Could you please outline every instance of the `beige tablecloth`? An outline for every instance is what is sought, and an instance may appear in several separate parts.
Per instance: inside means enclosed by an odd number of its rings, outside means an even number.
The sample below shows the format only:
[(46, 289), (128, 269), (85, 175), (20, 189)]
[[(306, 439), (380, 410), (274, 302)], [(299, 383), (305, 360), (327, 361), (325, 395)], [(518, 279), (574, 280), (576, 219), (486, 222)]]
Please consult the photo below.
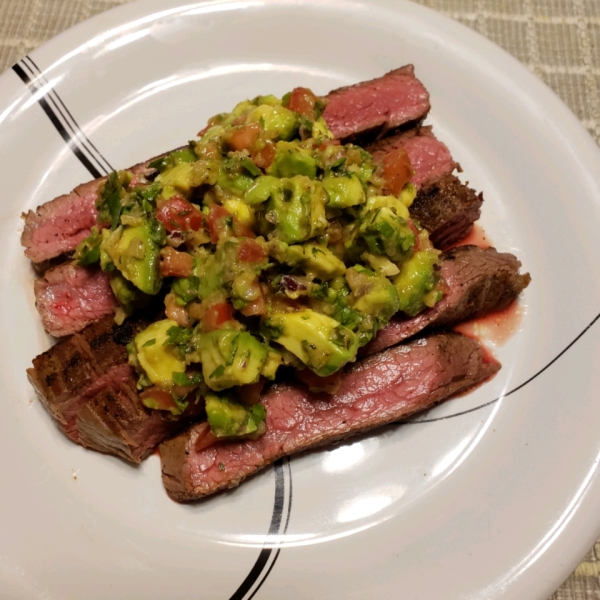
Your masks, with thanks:
[[(473, 28), (510, 52), (542, 79), (563, 99), (595, 139), (600, 144), (600, 0), (417, 0), (422, 3)], [(123, 3), (128, 0), (0, 0), (0, 72), (8, 68), (24, 55), (61, 31), (95, 14)], [(551, 600), (600, 600), (600, 586), (599, 569), (600, 539)]]

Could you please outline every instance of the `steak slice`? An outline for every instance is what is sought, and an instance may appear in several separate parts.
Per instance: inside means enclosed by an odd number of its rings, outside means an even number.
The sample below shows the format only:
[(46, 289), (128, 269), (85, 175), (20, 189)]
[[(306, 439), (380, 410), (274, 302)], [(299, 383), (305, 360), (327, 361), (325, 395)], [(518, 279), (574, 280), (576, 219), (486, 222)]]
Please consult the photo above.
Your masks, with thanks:
[[(25, 216), (25, 224), (20, 243), (26, 248), (25, 255), (34, 263), (43, 263), (56, 257), (74, 250), (79, 243), (91, 234), (91, 228), (96, 225), (97, 213), (95, 203), (96, 197), (92, 191), (90, 183), (75, 189), (69, 194), (63, 195), (41, 205), (35, 212), (30, 210)], [(104, 178), (93, 183), (97, 186)]]
[(38, 397), (64, 433), (76, 443), (138, 463), (150, 454), (158, 443), (187, 424), (189, 418), (203, 410), (200, 404), (191, 403), (186, 412), (178, 419), (167, 412), (147, 409), (142, 403), (136, 391), (137, 376), (128, 363), (126, 347), (136, 333), (148, 325), (152, 319), (150, 315), (143, 315), (125, 322), (122, 326), (115, 325), (111, 317), (105, 317), (82, 331), (61, 341), (49, 350), (34, 359), (32, 368), (28, 370), (28, 375)]
[(428, 92), (420, 81), (415, 77), (413, 65), (408, 65), (389, 72), (381, 77), (332, 91), (327, 95), (328, 103), (322, 115), (335, 137), (343, 142), (364, 143), (383, 137), (386, 133), (402, 126), (407, 129), (422, 122), (430, 108)]
[(112, 291), (108, 275), (100, 270), (81, 267), (68, 261), (48, 271), (45, 275), (34, 282), (34, 292), (36, 300), (36, 307), (41, 316), (44, 328), (50, 334), (56, 337), (68, 335), (81, 330), (89, 324), (107, 315), (112, 315), (118, 303)]
[(447, 146), (438, 140), (434, 135), (431, 126), (413, 129), (409, 131), (396, 133), (376, 141), (366, 146), (366, 150), (372, 154), (375, 162), (382, 163), (383, 159), (391, 152), (401, 148), (406, 150), (414, 172), (411, 182), (418, 188), (432, 183), (453, 172), (458, 165), (453, 159)]
[(179, 502), (190, 501), (237, 485), (244, 479), (281, 457), (340, 440), (407, 417), (432, 406), (480, 383), (497, 372), (500, 364), (487, 361), (479, 344), (471, 339), (452, 333), (427, 337), (376, 355), (351, 366), (346, 372), (338, 393), (332, 396), (310, 393), (303, 385), (275, 385), (262, 399), (267, 412), (265, 434), (255, 440), (221, 442), (204, 448), (199, 444), (206, 429), (205, 422), (195, 425), (177, 437), (162, 443), (160, 449), (164, 485), (170, 497)]
[(445, 251), (440, 257), (442, 262), (441, 274), (446, 286), (443, 299), (433, 307), (411, 318), (395, 316), (385, 328), (378, 332), (377, 337), (363, 348), (362, 353), (368, 355), (390, 347), (411, 337), (425, 329), (438, 329), (450, 327), (464, 320), (481, 316), (507, 307), (531, 281), (530, 274), (519, 274), (521, 263), (514, 255), (507, 253), (499, 253), (493, 248), (480, 248), (476, 246), (462, 246)]
[[(63, 195), (43, 204), (33, 211), (24, 214), (25, 224), (20, 243), (25, 247), (25, 254), (33, 263), (39, 272), (43, 272), (46, 266), (52, 263), (53, 259), (73, 252), (79, 243), (91, 234), (91, 228), (96, 225), (102, 228), (102, 224), (98, 222), (96, 204), (100, 185), (104, 183), (106, 176), (78, 186), (68, 194)], [(134, 182), (148, 175), (154, 171), (147, 166), (158, 156), (126, 169), (134, 174)]]
[(410, 208), (410, 214), (416, 220), (429, 232), (430, 239), (436, 248), (443, 250), (464, 239), (472, 229), (474, 223), (480, 216), (483, 194), (477, 193), (451, 174), (447, 174), (436, 181), (429, 183), (420, 189), (415, 200)]

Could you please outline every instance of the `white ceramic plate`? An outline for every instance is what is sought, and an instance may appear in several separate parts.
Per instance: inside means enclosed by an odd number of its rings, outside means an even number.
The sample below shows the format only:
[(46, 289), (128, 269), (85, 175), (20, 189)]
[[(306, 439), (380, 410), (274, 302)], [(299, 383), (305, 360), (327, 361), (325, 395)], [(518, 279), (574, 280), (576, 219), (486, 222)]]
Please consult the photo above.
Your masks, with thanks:
[[(420, 6), (401, 1), (353, 2), (300, 0), (183, 2), (146, 0), (102, 14), (49, 42), (0, 78), (0, 233), (4, 254), (0, 278), (1, 378), (4, 396), (0, 409), (0, 461), (3, 486), (0, 502), (0, 596), (4, 598), (241, 599), (389, 598), (450, 599), (545, 599), (563, 581), (600, 531), (599, 325), (594, 323), (600, 310), (599, 149), (564, 105), (519, 63), (475, 33)], [(498, 248), (516, 253), (534, 278), (523, 299), (525, 313), (518, 333), (496, 353), (505, 367), (492, 382), (415, 420), (336, 448), (295, 458), (252, 479), (236, 490), (191, 506), (176, 505), (163, 492), (157, 455), (137, 468), (73, 445), (60, 434), (35, 398), (24, 374), (32, 358), (51, 344), (37, 320), (32, 298), (32, 273), (19, 245), (20, 213), (64, 192), (111, 166), (124, 168), (193, 137), (211, 114), (230, 109), (237, 100), (269, 92), (280, 94), (302, 84), (322, 94), (338, 86), (373, 77), (410, 62), (431, 93), (433, 108), (429, 120), (463, 166), (472, 186), (486, 191), (483, 225)]]

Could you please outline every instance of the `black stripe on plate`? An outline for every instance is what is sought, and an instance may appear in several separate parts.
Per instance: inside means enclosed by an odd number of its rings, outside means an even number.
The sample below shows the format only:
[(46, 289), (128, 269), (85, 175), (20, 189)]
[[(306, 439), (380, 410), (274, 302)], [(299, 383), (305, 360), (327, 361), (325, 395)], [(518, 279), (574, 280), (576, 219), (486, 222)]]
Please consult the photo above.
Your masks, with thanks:
[(287, 465), (289, 481), (289, 496), (285, 526), (277, 545), (278, 545), (277, 550), (271, 563), (267, 571), (253, 593), (249, 596), (248, 600), (252, 600), (271, 572), (279, 556), (284, 535), (286, 535), (291, 513), (292, 501), (292, 486), (291, 463), (291, 459), (289, 456), (284, 459)]
[[(268, 534), (262, 549), (251, 571), (229, 600), (251, 600), (258, 591), (270, 573), (279, 555), (281, 543), (281, 538), (285, 535), (288, 526), (292, 502), (292, 491), (290, 459), (287, 457), (274, 462), (275, 484), (275, 497), (272, 517)], [(286, 480), (284, 466), (285, 461), (288, 474), (288, 492), (286, 496)], [(284, 523), (283, 531), (281, 528), (282, 522)], [(260, 578), (259, 584), (255, 585)]]
[(22, 59), (21, 63), (28, 68), (36, 81), (41, 81), (44, 86), (48, 86), (46, 95), (55, 110), (62, 118), (63, 122), (71, 131), (79, 143), (81, 147), (87, 151), (89, 157), (95, 160), (101, 171), (112, 172), (114, 168), (85, 134), (75, 119), (72, 114), (56, 91), (49, 83), (42, 71), (34, 61), (31, 56), (27, 55)]
[[(21, 62), (14, 65), (13, 70), (28, 87), (33, 95), (40, 94), (37, 100), (51, 122), (74, 154), (95, 178), (101, 177), (114, 169), (83, 132), (58, 94), (53, 90), (37, 65), (30, 57), (26, 56)], [(278, 559), (281, 548), (281, 539), (287, 531), (292, 505), (292, 484), (290, 458), (287, 457), (276, 462), (274, 466), (275, 478), (275, 498), (272, 516), (268, 534), (260, 554), (250, 572), (229, 600), (251, 600), (262, 586)], [(284, 462), (288, 472), (287, 495)], [(41, 95), (44, 85), (47, 89)], [(284, 521), (283, 531), (280, 530)]]
[(543, 373), (567, 352), (584, 334), (588, 332), (591, 328), (600, 318), (600, 314), (598, 314), (571, 342), (548, 363), (537, 372), (525, 381), (501, 396), (477, 406), (466, 410), (442, 417), (409, 421), (404, 424), (412, 424), (427, 423), (449, 419), (467, 414), (491, 405), (506, 397), (511, 395), (523, 388), (534, 380)]
[[(78, 159), (86, 168), (94, 178), (102, 177), (105, 173), (100, 172), (97, 168), (84, 153), (80, 147), (64, 126), (46, 99), (46, 93), (39, 95), (37, 100), (43, 110), (63, 139)], [(41, 91), (42, 88), (33, 80), (28, 72), (18, 63), (13, 66), (13, 70), (28, 87), (33, 95)]]

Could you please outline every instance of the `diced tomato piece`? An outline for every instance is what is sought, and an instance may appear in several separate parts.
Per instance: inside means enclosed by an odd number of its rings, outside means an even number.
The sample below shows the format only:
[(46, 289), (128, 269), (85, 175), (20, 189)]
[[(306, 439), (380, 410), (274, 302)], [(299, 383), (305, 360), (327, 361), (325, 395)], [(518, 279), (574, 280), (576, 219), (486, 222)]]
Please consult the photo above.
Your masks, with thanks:
[(197, 432), (197, 437), (195, 443), (195, 449), (198, 453), (204, 449), (209, 447), (218, 441), (218, 438), (211, 432), (209, 424), (206, 422), (195, 427), (195, 432)]
[(165, 202), (157, 212), (156, 217), (164, 226), (166, 230), (170, 233), (174, 231), (188, 231), (190, 230), (197, 231), (203, 226), (203, 216), (201, 212), (185, 199), (180, 196), (174, 196)]
[(330, 394), (335, 394), (338, 390), (342, 381), (342, 372), (339, 371), (328, 376), (322, 377), (318, 376), (314, 372), (307, 368), (296, 372), (297, 378), (308, 386), (311, 391), (320, 392), (324, 392)]
[(179, 409), (172, 397), (171, 394), (155, 386), (143, 390), (140, 394), (140, 397), (145, 406), (152, 409), (175, 411), (179, 411)]
[(275, 156), (276, 152), (276, 147), (275, 143), (270, 140), (267, 140), (262, 148), (258, 151), (252, 153), (252, 158), (255, 164), (260, 168), (264, 169), (268, 168), (271, 164)]
[(224, 303), (216, 303), (207, 307), (202, 322), (202, 328), (204, 332), (209, 332), (214, 331), (220, 328), (222, 324), (233, 319), (233, 309), (231, 305)]
[(260, 378), (258, 382), (241, 386), (236, 386), (235, 391), (237, 396), (240, 401), (246, 404), (253, 405), (260, 402), (262, 391), (265, 384), (265, 378)]
[(317, 98), (310, 89), (299, 87), (294, 89), (291, 93), (287, 107), (291, 110), (301, 114), (312, 120), (315, 118), (315, 105)]
[(397, 196), (401, 191), (405, 184), (409, 182), (412, 177), (414, 172), (412, 168), (408, 154), (404, 148), (397, 148), (385, 156), (383, 160), (383, 173), (386, 184), (387, 191)]
[(228, 223), (223, 220), (227, 217), (231, 217), (231, 214), (224, 208), (218, 205), (211, 205), (210, 212), (208, 218), (208, 223), (211, 240), (212, 243), (216, 244), (221, 236), (227, 229)]
[(244, 239), (241, 243), (237, 258), (242, 262), (247, 263), (256, 263), (261, 262), (265, 258), (267, 254), (264, 248), (259, 243), (252, 239)]
[(248, 317), (253, 316), (263, 315), (267, 313), (267, 306), (264, 297), (261, 292), (261, 295), (250, 303), (240, 311), (243, 315)]
[(192, 273), (194, 261), (193, 257), (185, 252), (181, 252), (167, 246), (161, 250), (161, 261), (160, 265), (161, 275), (164, 277), (174, 276), (175, 277), (189, 277)]
[(229, 138), (228, 143), (232, 150), (237, 151), (242, 151), (251, 147), (261, 130), (259, 123), (252, 123), (236, 129), (235, 129)]

